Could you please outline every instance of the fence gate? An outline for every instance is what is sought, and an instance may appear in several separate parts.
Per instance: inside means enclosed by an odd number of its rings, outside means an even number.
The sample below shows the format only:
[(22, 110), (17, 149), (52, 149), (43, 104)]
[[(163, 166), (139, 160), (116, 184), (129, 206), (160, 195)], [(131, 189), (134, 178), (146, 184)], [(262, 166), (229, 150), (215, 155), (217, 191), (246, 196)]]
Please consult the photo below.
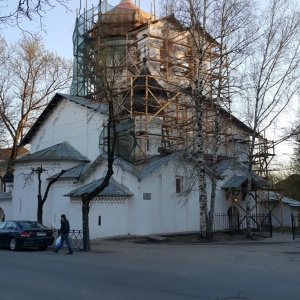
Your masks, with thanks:
[(299, 227), (300, 221), (300, 216), (299, 214), (295, 215), (292, 213), (291, 212), (291, 216), (292, 228), (293, 240), (295, 240), (295, 238), (300, 238), (300, 225)]
[[(72, 246), (73, 250), (83, 250), (83, 231), (81, 230), (70, 230), (69, 235), (70, 242)], [(53, 230), (55, 238), (54, 242), (52, 246), (55, 247), (55, 241), (59, 234), (59, 230), (55, 229), (56, 230)], [(63, 248), (66, 246), (65, 243), (64, 244), (62, 247)]]
[[(246, 214), (232, 213), (216, 213), (214, 216), (214, 226), (213, 231), (230, 231), (234, 232), (239, 231), (246, 231), (247, 229)], [(262, 236), (268, 237), (272, 237), (272, 218), (271, 214), (250, 214), (251, 230), (252, 234)]]

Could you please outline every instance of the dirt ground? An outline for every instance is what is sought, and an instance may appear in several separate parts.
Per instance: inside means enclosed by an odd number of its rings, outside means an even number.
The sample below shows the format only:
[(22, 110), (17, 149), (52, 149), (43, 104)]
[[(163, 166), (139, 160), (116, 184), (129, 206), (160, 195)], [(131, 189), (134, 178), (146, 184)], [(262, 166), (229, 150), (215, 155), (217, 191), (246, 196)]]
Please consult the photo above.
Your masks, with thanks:
[(110, 240), (117, 240), (120, 242), (129, 242), (142, 244), (143, 243), (155, 243), (174, 244), (178, 244), (201, 243), (221, 243), (240, 242), (259, 241), (264, 239), (267, 237), (255, 236), (253, 235), (250, 239), (243, 233), (215, 232), (212, 237), (209, 241), (199, 238), (199, 234), (197, 233), (178, 234), (162, 235), (137, 236), (125, 236), (113, 238)]

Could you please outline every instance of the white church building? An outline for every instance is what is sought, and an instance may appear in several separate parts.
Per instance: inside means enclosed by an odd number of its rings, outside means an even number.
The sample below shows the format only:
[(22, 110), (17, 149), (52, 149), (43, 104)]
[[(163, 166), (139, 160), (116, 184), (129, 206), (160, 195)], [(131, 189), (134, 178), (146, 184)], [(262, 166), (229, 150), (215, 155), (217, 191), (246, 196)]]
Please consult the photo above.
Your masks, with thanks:
[[(173, 16), (157, 19), (136, 7), (131, 0), (121, 0), (116, 7), (109, 6), (104, 0), (95, 11), (88, 11), (77, 20), (73, 38), (75, 47), (74, 76), (70, 94), (56, 94), (21, 141), (20, 146), (30, 147), (30, 153), (14, 161), (14, 179), (11, 188), (0, 194), (0, 218), (37, 220), (37, 213), (39, 184), (44, 195), (48, 181), (54, 178), (64, 169), (64, 174), (51, 186), (43, 208), (43, 224), (49, 227), (60, 228), (60, 215), (64, 213), (70, 221), (71, 229), (82, 230), (82, 214), (81, 195), (92, 190), (106, 174), (107, 166), (104, 134), (108, 116), (106, 104), (92, 99), (99, 83), (95, 77), (89, 78), (85, 72), (93, 67), (84, 55), (89, 52), (93, 58), (104, 49), (109, 53), (115, 53), (126, 58), (123, 68), (118, 68), (118, 97), (123, 133), (114, 163), (114, 173), (109, 184), (91, 203), (89, 218), (90, 235), (91, 239), (121, 235), (146, 235), (198, 231), (200, 226), (199, 192), (196, 184), (187, 195), (183, 196), (186, 183), (194, 180), (186, 175), (194, 168), (183, 156), (184, 150), (195, 134), (194, 108), (192, 104), (192, 79), (185, 74), (191, 74), (192, 62), (191, 40), (188, 31)], [(217, 104), (212, 90), (207, 86), (207, 107), (204, 128), (205, 138), (207, 199), (211, 194), (211, 175), (217, 178), (215, 213), (233, 214), (237, 215), (245, 213), (245, 184), (247, 180), (247, 144), (240, 141), (247, 141), (253, 132), (251, 128), (232, 115), (225, 105)], [(219, 158), (216, 170), (211, 169), (212, 144), (210, 126), (217, 110), (220, 115), (222, 128)], [(209, 63), (209, 55), (215, 58), (220, 45), (206, 33), (206, 42), (208, 46), (208, 57), (207, 68), (214, 69)], [(252, 186), (257, 189), (264, 187), (267, 182), (253, 173)], [(254, 197), (251, 205), (258, 214), (266, 207), (257, 204)], [(37, 169), (42, 170), (40, 184)], [(184, 74), (185, 79), (177, 75)]]
[[(101, 134), (101, 126), (105, 124), (106, 114), (105, 106), (93, 103), (86, 99), (81, 97), (60, 94), (56, 94), (49, 104), (26, 135), (22, 142), (31, 145), (30, 153), (15, 161), (15, 168), (13, 188), (11, 194), (11, 198), (1, 199), (1, 207), (4, 211), (6, 219), (37, 219), (37, 201), (38, 187), (37, 174), (30, 178), (33, 169), (42, 167), (44, 171), (41, 175), (42, 183), (42, 191), (44, 191), (49, 180), (63, 170), (67, 170), (50, 189), (43, 211), (43, 222), (47, 227), (60, 228), (60, 214), (65, 213), (69, 219), (72, 229), (82, 230), (81, 194), (90, 189), (94, 185), (105, 175), (106, 167), (106, 159), (99, 146), (99, 138)], [(190, 193), (188, 201), (182, 202), (178, 185), (183, 174), (175, 173), (180, 170), (176, 165), (176, 161), (180, 159), (180, 152), (158, 154), (143, 165), (137, 166), (119, 158), (115, 160), (114, 174), (109, 186), (97, 197), (91, 202), (90, 217), (90, 238), (96, 238), (120, 235), (140, 235), (195, 231), (199, 230), (199, 206), (197, 189)], [(245, 174), (246, 167), (229, 159), (219, 163), (219, 178), (217, 192), (216, 212), (227, 212), (232, 205), (232, 201), (226, 197), (226, 189), (221, 187), (232, 177)], [(244, 206), (242, 194), (235, 199)], [(209, 187), (210, 179), (207, 175), (207, 186)]]

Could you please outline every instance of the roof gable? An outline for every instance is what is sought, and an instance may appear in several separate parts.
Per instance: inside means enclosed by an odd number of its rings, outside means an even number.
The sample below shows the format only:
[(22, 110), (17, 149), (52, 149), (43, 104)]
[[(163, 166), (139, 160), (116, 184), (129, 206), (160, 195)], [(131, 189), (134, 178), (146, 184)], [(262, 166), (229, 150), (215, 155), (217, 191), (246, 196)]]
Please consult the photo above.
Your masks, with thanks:
[[(77, 179), (81, 177), (91, 165), (90, 163), (83, 163), (71, 168), (66, 170), (66, 172), (62, 174), (59, 178), (59, 180), (73, 179)], [(56, 174), (51, 176), (46, 179), (50, 180), (56, 178), (60, 174), (58, 173)]]
[(56, 93), (55, 95), (44, 110), (30, 129), (21, 141), (19, 146), (24, 146), (30, 142), (32, 138), (47, 118), (49, 114), (51, 114), (56, 106), (64, 99), (77, 104), (85, 107), (89, 109), (93, 110), (102, 114), (107, 114), (107, 106), (104, 104), (98, 103), (82, 97), (69, 95), (65, 94)]
[(180, 151), (175, 151), (174, 153), (166, 155), (161, 155), (154, 157), (145, 163), (141, 165), (138, 166), (131, 163), (119, 157), (115, 162), (117, 165), (122, 167), (122, 169), (130, 173), (134, 176), (139, 180), (143, 178), (156, 171), (163, 166), (168, 164), (169, 162), (174, 160), (184, 153)]
[(58, 144), (36, 152), (31, 154), (26, 155), (19, 159), (14, 162), (18, 163), (36, 161), (52, 161), (56, 160), (73, 161), (78, 161), (89, 162), (89, 159), (81, 154), (80, 152), (67, 142), (65, 140), (65, 142)]
[[(102, 191), (97, 195), (100, 196), (129, 196), (133, 195), (127, 187), (117, 182), (112, 178), (111, 178), (108, 186)], [(92, 191), (97, 187), (103, 182), (104, 178), (101, 178), (81, 187), (78, 188), (64, 195), (64, 196), (69, 197), (81, 197), (84, 193), (88, 193)]]
[[(76, 166), (69, 169), (63, 174), (59, 177), (59, 180), (72, 179), (76, 179), (80, 181), (83, 181), (90, 176), (97, 166), (105, 159), (104, 156), (100, 155), (91, 163), (84, 163)], [(57, 177), (59, 173), (55, 174), (50, 177), (47, 179), (52, 179)]]

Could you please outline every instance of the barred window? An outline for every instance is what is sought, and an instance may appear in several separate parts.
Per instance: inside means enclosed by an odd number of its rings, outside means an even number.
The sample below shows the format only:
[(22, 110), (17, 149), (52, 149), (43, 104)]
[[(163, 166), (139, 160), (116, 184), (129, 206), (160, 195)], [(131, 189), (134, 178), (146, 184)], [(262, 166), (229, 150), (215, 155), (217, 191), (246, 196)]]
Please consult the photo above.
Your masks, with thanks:
[(182, 178), (180, 177), (176, 177), (176, 193), (181, 193), (182, 189)]

